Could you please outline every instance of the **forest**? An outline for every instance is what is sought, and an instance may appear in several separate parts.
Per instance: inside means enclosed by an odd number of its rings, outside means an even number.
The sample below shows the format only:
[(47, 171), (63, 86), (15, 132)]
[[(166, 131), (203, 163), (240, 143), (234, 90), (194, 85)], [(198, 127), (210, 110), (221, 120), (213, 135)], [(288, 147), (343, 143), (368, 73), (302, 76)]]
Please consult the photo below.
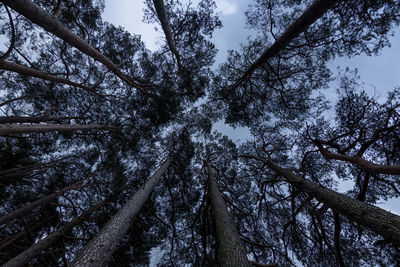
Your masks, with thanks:
[[(149, 50), (139, 36), (102, 19), (105, 0), (0, 0), (0, 191), (0, 265), (5, 266), (270, 266), (400, 266), (400, 215), (377, 206), (389, 199), (400, 198), (400, 88), (376, 88), (385, 92), (381, 100), (368, 92), (357, 70), (342, 66), (336, 75), (329, 68), (330, 62), (340, 57), (379, 56), (400, 23), (400, 2), (395, 0), (253, 0), (245, 15), (248, 29), (256, 32), (238, 50), (230, 50), (223, 64), (214, 65), (217, 49), (212, 40), (213, 33), (223, 26), (214, 0), (145, 0), (144, 22), (156, 25), (164, 38), (156, 51)], [(214, 128), (221, 121), (233, 127), (246, 127), (250, 134), (244, 142), (236, 142)], [(335, 84), (336, 99), (331, 99), (324, 93)], [(344, 193), (337, 188), (344, 182), (348, 187)]]

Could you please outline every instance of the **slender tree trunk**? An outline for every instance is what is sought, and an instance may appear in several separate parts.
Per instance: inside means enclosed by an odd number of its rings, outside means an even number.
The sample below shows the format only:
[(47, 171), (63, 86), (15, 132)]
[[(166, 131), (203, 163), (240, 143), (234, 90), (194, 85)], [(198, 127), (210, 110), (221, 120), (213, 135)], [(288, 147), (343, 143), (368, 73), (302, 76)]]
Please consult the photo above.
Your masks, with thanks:
[(180, 57), (180, 55), (176, 47), (171, 30), (168, 17), (163, 0), (153, 0), (153, 2), (157, 15), (158, 18), (160, 22), (169, 47), (171, 51), (175, 57), (177, 61), (178, 69), (182, 69)]
[(2, 242), (0, 245), (0, 251), (5, 248), (7, 247), (22, 237), (26, 235), (29, 235), (34, 231), (40, 227), (46, 222), (52, 219), (52, 217), (48, 217), (43, 221), (42, 221), (31, 227), (23, 230), (11, 236), (4, 240), (2, 240)]
[(85, 218), (96, 210), (108, 203), (108, 200), (106, 200), (94, 206), (72, 221), (63, 226), (54, 232), (50, 234), (45, 238), (39, 241), (33, 245), (29, 248), (22, 252), (2, 266), (7, 267), (15, 267), (22, 266), (28, 263), (31, 259), (35, 257), (44, 250), (51, 246), (53, 242), (62, 236), (70, 229), (76, 225), (82, 222)]
[(67, 159), (72, 158), (76, 158), (80, 156), (72, 155), (70, 155), (44, 163), (40, 163), (24, 166), (8, 169), (0, 171), (0, 180), (8, 179), (18, 177), (30, 172), (30, 175), (34, 174), (34, 171), (38, 170), (47, 169), (55, 166), (61, 162)]
[(357, 200), (362, 201), (364, 202), (366, 198), (366, 195), (370, 178), (370, 174), (368, 173), (366, 173), (363, 181), (361, 186), (360, 187), (360, 191), (357, 197)]
[(98, 267), (106, 265), (109, 259), (128, 230), (133, 220), (140, 211), (144, 204), (148, 199), (153, 189), (160, 181), (163, 175), (169, 166), (173, 159), (171, 155), (164, 162), (148, 180), (127, 202), (107, 223), (101, 230), (78, 255), (71, 264), (71, 266), (94, 266)]
[(212, 208), (217, 242), (217, 256), (219, 265), (223, 267), (242, 266), (251, 266), (248, 260), (245, 248), (237, 231), (236, 226), (228, 211), (217, 184), (213, 170), (209, 162), (206, 162), (208, 173), (209, 199)]
[(98, 94), (95, 90), (95, 86), (88, 86), (75, 82), (71, 81), (71, 80), (43, 72), (42, 71), (27, 67), (20, 64), (15, 63), (7, 61), (3, 61), (5, 62), (0, 62), (0, 68), (20, 74), (38, 78), (45, 80), (68, 85), (75, 87), (80, 88), (93, 93)]
[(121, 71), (118, 66), (109, 59), (94, 48), (90, 46), (87, 42), (71, 31), (67, 28), (55, 17), (41, 8), (31, 0), (2, 0), (3, 3), (27, 18), (34, 23), (40, 26), (49, 32), (55, 35), (87, 55), (91, 57), (105, 66), (122, 80), (134, 87), (138, 89), (143, 89), (137, 82), (123, 73)]
[(232, 85), (233, 89), (237, 88), (244, 80), (251, 76), (252, 73), (264, 63), (268, 61), (271, 58), (275, 56), (282, 50), (296, 37), (305, 30), (312, 24), (321, 17), (331, 8), (338, 2), (342, 0), (315, 0), (311, 6), (306, 9), (303, 13), (294, 23), (290, 25), (284, 33), (268, 48), (264, 51), (258, 59), (252, 64), (251, 64), (241, 77)]
[(335, 254), (337, 261), (337, 265), (338, 263), (339, 267), (345, 267), (345, 266), (341, 251), (340, 238), (341, 227), (340, 216), (337, 212), (334, 212), (334, 240), (335, 250)]
[(0, 102), (0, 107), (8, 104), (15, 101), (23, 99), (28, 97), (27, 95), (23, 95), (12, 99), (7, 100), (1, 103)]
[(386, 239), (394, 243), (400, 244), (400, 216), (394, 214), (385, 210), (351, 198), (332, 190), (323, 187), (315, 183), (294, 174), (290, 171), (279, 167), (265, 158), (263, 161), (272, 169), (285, 178), (287, 182), (291, 183), (299, 189), (308, 193), (315, 197), (318, 201), (322, 202), (335, 211), (347, 217), (351, 220), (359, 223), (369, 228), (375, 232), (381, 235)]
[(12, 134), (29, 133), (37, 132), (37, 133), (53, 131), (66, 131), (87, 130), (100, 130), (117, 131), (120, 129), (117, 127), (102, 125), (76, 125), (70, 124), (66, 125), (56, 124), (39, 124), (37, 125), (0, 125), (0, 136), (8, 135)]
[(64, 119), (80, 119), (83, 117), (79, 116), (47, 116), (35, 117), (15, 116), (0, 116), (0, 124), (11, 123), (36, 123), (52, 121), (58, 121)]
[(22, 216), (25, 215), (32, 210), (37, 207), (43, 205), (47, 203), (53, 199), (63, 194), (68, 191), (79, 188), (80, 186), (87, 178), (85, 178), (70, 186), (64, 188), (47, 196), (33, 202), (23, 207), (13, 211), (13, 212), (7, 214), (0, 217), (0, 226), (14, 219)]

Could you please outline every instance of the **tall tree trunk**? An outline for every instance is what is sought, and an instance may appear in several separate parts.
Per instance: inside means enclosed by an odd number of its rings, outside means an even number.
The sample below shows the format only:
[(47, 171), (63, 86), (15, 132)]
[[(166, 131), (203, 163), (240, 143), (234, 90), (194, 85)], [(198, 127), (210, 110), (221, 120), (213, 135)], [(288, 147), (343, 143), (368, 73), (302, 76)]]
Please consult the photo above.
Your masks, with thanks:
[(78, 125), (70, 124), (66, 125), (56, 124), (39, 124), (37, 125), (0, 125), (0, 136), (8, 135), (12, 134), (29, 133), (37, 132), (39, 133), (43, 132), (56, 131), (66, 131), (87, 130), (99, 130), (118, 131), (119, 129), (118, 127), (102, 125)]
[(176, 47), (171, 30), (168, 17), (163, 0), (153, 0), (153, 3), (159, 20), (161, 25), (169, 47), (171, 51), (175, 57), (177, 61), (178, 68), (181, 70), (182, 68), (181, 62), (180, 55)]
[(27, 67), (20, 64), (15, 63), (7, 61), (3, 61), (5, 62), (0, 62), (0, 68), (3, 69), (24, 75), (39, 78), (43, 80), (45, 80), (68, 85), (75, 87), (80, 88), (93, 93), (98, 94), (100, 94), (95, 91), (96, 86), (87, 86), (80, 83), (74, 82), (66, 78), (59, 77), (54, 75), (43, 72), (42, 71)]
[(23, 207), (13, 211), (13, 212), (7, 214), (0, 217), (0, 226), (12, 220), (21, 216), (25, 215), (32, 210), (37, 207), (43, 205), (47, 203), (53, 199), (63, 194), (68, 191), (82, 187), (83, 186), (79, 186), (88, 178), (85, 178), (70, 186), (64, 188), (47, 196), (37, 200)]
[(90, 46), (87, 42), (71, 31), (67, 28), (55, 17), (41, 8), (31, 0), (2, 0), (3, 3), (41, 27), (65, 41), (85, 54), (91, 57), (105, 66), (122, 80), (139, 90), (144, 89), (137, 82), (125, 74), (121, 72), (118, 66), (109, 59), (94, 48)]
[(206, 162), (208, 173), (209, 199), (212, 208), (217, 242), (217, 252), (218, 264), (223, 267), (240, 266), (251, 266), (248, 260), (245, 248), (237, 231), (236, 226), (228, 211), (217, 184), (213, 170), (209, 162)]
[(78, 255), (71, 264), (71, 266), (94, 266), (98, 267), (106, 265), (109, 259), (128, 230), (134, 218), (140, 211), (144, 204), (148, 199), (153, 189), (160, 181), (163, 175), (169, 166), (173, 159), (173, 156), (169, 156), (164, 162), (148, 180), (127, 202), (107, 223), (101, 230)]
[(269, 160), (265, 159), (263, 161), (272, 169), (285, 178), (287, 182), (291, 183), (299, 189), (308, 193), (315, 197), (319, 201), (325, 204), (333, 210), (347, 217), (351, 220), (359, 223), (369, 228), (375, 232), (385, 237), (385, 239), (394, 243), (400, 244), (400, 216), (394, 214), (385, 210), (348, 197), (342, 194), (326, 188), (292, 173), (291, 171), (281, 168), (276, 165)]
[(28, 263), (31, 259), (35, 257), (44, 250), (51, 246), (53, 242), (62, 236), (70, 229), (76, 225), (82, 222), (85, 218), (96, 210), (108, 203), (108, 200), (105, 200), (100, 203), (92, 207), (81, 215), (72, 221), (63, 226), (54, 232), (50, 234), (45, 238), (39, 241), (33, 245), (29, 248), (22, 252), (12, 259), (7, 262), (3, 266), (11, 267), (15, 267), (22, 266)]
[(267, 48), (255, 62), (249, 66), (241, 77), (235, 81), (235, 82), (232, 86), (232, 91), (236, 88), (246, 79), (251, 76), (254, 71), (271, 58), (275, 56), (282, 50), (296, 37), (305, 30), (312, 24), (321, 17), (331, 8), (338, 2), (342, 0), (315, 0), (311, 6), (307, 8), (299, 18), (287, 28), (287, 29), (271, 46)]
[(0, 124), (11, 123), (36, 123), (52, 121), (58, 121), (64, 119), (82, 119), (82, 117), (80, 116), (45, 116), (35, 117), (15, 116), (0, 116)]

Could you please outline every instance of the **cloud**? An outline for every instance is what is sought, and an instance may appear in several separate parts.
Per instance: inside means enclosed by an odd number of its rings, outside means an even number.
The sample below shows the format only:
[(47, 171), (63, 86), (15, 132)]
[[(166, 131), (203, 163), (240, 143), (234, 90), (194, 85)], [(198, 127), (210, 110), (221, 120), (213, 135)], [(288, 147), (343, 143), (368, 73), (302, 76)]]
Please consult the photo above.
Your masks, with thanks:
[(229, 15), (235, 13), (236, 13), (237, 9), (237, 3), (231, 0), (216, 0), (216, 4), (218, 8), (219, 11), (222, 12), (223, 15)]

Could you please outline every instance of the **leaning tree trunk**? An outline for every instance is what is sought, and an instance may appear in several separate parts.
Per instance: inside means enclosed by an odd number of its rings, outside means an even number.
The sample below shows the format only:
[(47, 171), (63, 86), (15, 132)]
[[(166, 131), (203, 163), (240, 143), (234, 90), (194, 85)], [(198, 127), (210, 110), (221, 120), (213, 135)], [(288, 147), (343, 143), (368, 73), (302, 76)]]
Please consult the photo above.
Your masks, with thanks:
[(299, 18), (289, 26), (285, 32), (269, 47), (265, 50), (257, 60), (247, 68), (243, 75), (236, 81), (232, 87), (236, 88), (246, 79), (258, 68), (264, 63), (268, 61), (271, 58), (275, 56), (282, 50), (296, 37), (305, 30), (312, 24), (321, 17), (331, 8), (338, 2), (342, 0), (315, 0), (311, 6), (307, 8)]
[(2, 69), (10, 71), (24, 75), (35, 77), (45, 80), (68, 85), (80, 88), (96, 94), (98, 94), (95, 90), (95, 86), (90, 86), (84, 85), (80, 83), (74, 82), (66, 78), (59, 77), (48, 73), (42, 72), (42, 71), (27, 67), (23, 65), (7, 61), (2, 61), (4, 62), (0, 62), (0, 69)]
[(209, 190), (208, 197), (212, 207), (217, 243), (217, 256), (219, 265), (223, 267), (239, 266), (251, 266), (248, 260), (245, 248), (237, 231), (236, 226), (228, 211), (217, 184), (213, 170), (209, 162), (206, 162), (208, 173), (208, 182)]
[(60, 190), (35, 201), (18, 209), (14, 210), (14, 211), (0, 217), (0, 226), (14, 219), (22, 216), (25, 215), (29, 212), (37, 207), (45, 204), (49, 202), (53, 199), (63, 194), (68, 191), (82, 187), (81, 184), (88, 178), (85, 178), (70, 186), (64, 188)]
[(4, 181), (5, 179), (9, 179), (23, 176), (29, 172), (29, 176), (30, 176), (34, 175), (36, 171), (47, 169), (57, 166), (60, 162), (64, 164), (66, 163), (61, 161), (63, 161), (70, 158), (79, 157), (79, 156), (74, 155), (70, 155), (44, 163), (37, 163), (35, 164), (18, 167), (13, 168), (0, 171), (0, 181)]
[(160, 181), (163, 175), (172, 161), (174, 156), (169, 156), (164, 162), (148, 180), (127, 202), (107, 223), (101, 230), (78, 255), (71, 264), (71, 266), (97, 266), (95, 267), (105, 266), (116, 249), (119, 243), (126, 233), (131, 225), (134, 218), (140, 211), (144, 204), (148, 199), (153, 189)]
[(153, 3), (159, 20), (161, 25), (169, 47), (171, 51), (175, 57), (177, 62), (178, 67), (181, 71), (182, 67), (181, 62), (180, 55), (176, 47), (171, 30), (168, 17), (163, 0), (153, 0)]
[(65, 131), (63, 132), (70, 131), (68, 132), (79, 130), (101, 130), (118, 131), (119, 129), (118, 127), (102, 125), (84, 125), (68, 124), (64, 125), (60, 124), (49, 124), (27, 125), (22, 125), (16, 124), (18, 125), (0, 125), (0, 136), (8, 135), (13, 134), (28, 133), (32, 133), (37, 132), (37, 133), (53, 131)]
[(0, 124), (11, 123), (36, 123), (52, 121), (58, 121), (64, 119), (82, 119), (82, 117), (80, 116), (44, 116), (36, 117), (16, 116), (0, 116)]
[(400, 244), (400, 216), (394, 214), (378, 207), (356, 200), (334, 191), (323, 187), (315, 183), (294, 174), (290, 171), (279, 167), (270, 161), (265, 159), (264, 162), (272, 169), (285, 178), (287, 182), (291, 183), (299, 189), (308, 193), (314, 197), (319, 201), (325, 204), (333, 210), (347, 217), (351, 220), (361, 224), (369, 228), (375, 232), (381, 235), (386, 239), (394, 243)]
[(29, 263), (30, 260), (52, 245), (54, 241), (66, 234), (69, 229), (82, 222), (85, 218), (96, 210), (108, 203), (108, 200), (105, 200), (100, 203), (92, 207), (81, 215), (72, 221), (63, 226), (54, 232), (50, 234), (45, 238), (39, 241), (33, 245), (29, 248), (22, 252), (12, 259), (3, 265), (3, 267), (13, 267), (22, 266)]
[(91, 46), (84, 40), (64, 26), (54, 15), (47, 12), (31, 0), (2, 0), (3, 4), (8, 6), (34, 23), (40, 26), (49, 32), (55, 35), (77, 49), (101, 63), (105, 66), (122, 80), (134, 87), (143, 91), (143, 87), (138, 84), (139, 83), (120, 71), (122, 70), (108, 58), (93, 47)]
[(31, 227), (27, 227), (19, 232), (13, 235), (8, 237), (8, 238), (1, 241), (0, 246), (0, 251), (9, 246), (19, 239), (25, 236), (30, 235), (31, 235), (32, 232), (41, 227), (42, 227), (45, 222), (47, 222), (52, 219), (51, 215), (50, 217), (46, 217), (46, 219), (38, 223)]

